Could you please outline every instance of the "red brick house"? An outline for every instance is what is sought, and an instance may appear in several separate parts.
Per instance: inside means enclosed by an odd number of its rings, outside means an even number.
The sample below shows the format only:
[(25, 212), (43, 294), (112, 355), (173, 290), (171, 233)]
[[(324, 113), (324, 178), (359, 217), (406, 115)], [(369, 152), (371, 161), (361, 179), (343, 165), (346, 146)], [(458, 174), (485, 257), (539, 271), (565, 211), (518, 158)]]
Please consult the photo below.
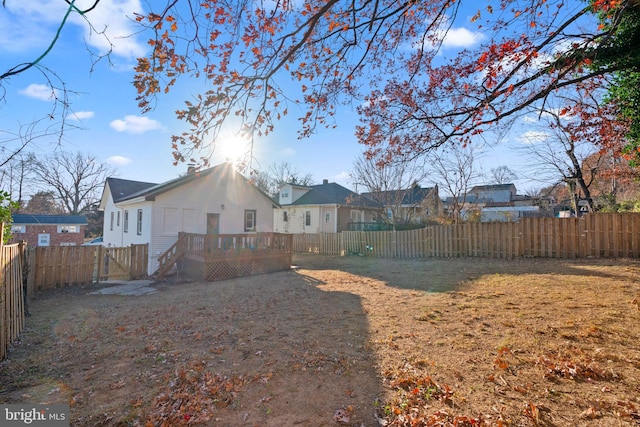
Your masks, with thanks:
[(86, 216), (60, 215), (13, 214), (12, 217), (12, 223), (11, 230), (12, 236), (11, 243), (26, 241), (29, 246), (81, 246), (84, 242), (85, 229), (87, 225), (87, 221)]

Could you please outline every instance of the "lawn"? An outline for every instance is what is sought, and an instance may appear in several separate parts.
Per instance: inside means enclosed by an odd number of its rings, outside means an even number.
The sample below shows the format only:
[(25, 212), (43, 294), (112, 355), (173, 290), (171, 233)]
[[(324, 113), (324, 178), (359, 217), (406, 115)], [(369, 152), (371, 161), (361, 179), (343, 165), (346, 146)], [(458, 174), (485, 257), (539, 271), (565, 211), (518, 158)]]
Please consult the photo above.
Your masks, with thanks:
[(140, 296), (94, 295), (100, 284), (41, 293), (31, 304), (25, 331), (0, 366), (0, 403), (70, 403), (72, 426), (161, 425), (270, 426), (640, 426), (640, 263), (636, 260), (550, 260), (428, 259), (404, 260), (357, 257), (294, 256), (295, 270), (213, 283), (185, 282), (175, 279), (154, 285), (158, 292)]

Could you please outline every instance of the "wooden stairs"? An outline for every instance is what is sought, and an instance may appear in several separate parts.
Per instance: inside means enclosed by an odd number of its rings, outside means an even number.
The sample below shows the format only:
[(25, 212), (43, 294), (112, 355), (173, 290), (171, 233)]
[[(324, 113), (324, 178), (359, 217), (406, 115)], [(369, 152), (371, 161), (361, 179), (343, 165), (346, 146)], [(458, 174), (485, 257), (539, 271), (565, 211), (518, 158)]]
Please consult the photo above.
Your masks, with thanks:
[(177, 241), (164, 253), (158, 257), (158, 269), (151, 275), (157, 280), (161, 280), (184, 255), (185, 253), (185, 248), (186, 234), (181, 233)]

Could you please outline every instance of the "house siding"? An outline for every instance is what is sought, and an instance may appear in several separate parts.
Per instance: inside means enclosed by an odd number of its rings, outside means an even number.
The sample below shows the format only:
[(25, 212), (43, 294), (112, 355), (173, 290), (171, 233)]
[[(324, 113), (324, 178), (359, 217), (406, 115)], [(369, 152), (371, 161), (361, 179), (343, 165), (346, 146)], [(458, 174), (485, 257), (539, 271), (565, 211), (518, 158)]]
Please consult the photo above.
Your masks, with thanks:
[(245, 210), (256, 210), (256, 232), (272, 232), (274, 219), (272, 202), (242, 179), (228, 179), (223, 182), (218, 181), (211, 175), (187, 183), (176, 190), (160, 194), (153, 203), (152, 229), (149, 234), (150, 248), (150, 271), (155, 271), (157, 267), (157, 258), (174, 244), (180, 231), (203, 234), (207, 232), (206, 222), (208, 213), (220, 214), (219, 233), (224, 234), (244, 234), (244, 218)]

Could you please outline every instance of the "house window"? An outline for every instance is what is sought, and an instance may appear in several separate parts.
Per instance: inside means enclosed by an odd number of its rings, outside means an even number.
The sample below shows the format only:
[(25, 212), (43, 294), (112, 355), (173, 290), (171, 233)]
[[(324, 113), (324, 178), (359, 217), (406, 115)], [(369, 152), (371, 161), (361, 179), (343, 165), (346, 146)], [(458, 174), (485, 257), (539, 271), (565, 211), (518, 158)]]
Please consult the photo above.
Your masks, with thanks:
[(118, 226), (119, 228), (120, 224), (120, 211), (118, 211), (117, 214), (117, 219), (116, 226)]
[(283, 214), (283, 220), (284, 222), (288, 222), (288, 211), (284, 211)]
[(352, 210), (350, 213), (351, 222), (355, 222), (357, 223), (362, 222), (362, 212), (360, 211)]
[(325, 215), (325, 223), (330, 223), (331, 221), (331, 214), (330, 212), (326, 212)]
[(255, 225), (256, 217), (256, 210), (245, 210), (244, 213), (244, 221), (245, 225), (244, 227), (244, 231), (255, 231), (256, 229), (256, 223)]
[(305, 211), (305, 226), (311, 226), (311, 211)]
[(128, 233), (128, 218), (129, 220), (128, 210), (125, 210), (124, 213), (124, 221), (123, 225), (124, 233)]
[(15, 234), (18, 233), (25, 233), (26, 231), (26, 225), (22, 224), (16, 225), (17, 224), (12, 224), (11, 229), (11, 233)]
[(114, 212), (111, 212), (110, 215), (110, 230), (113, 230), (114, 228)]
[(288, 198), (289, 196), (289, 194), (288, 189), (285, 189), (281, 191), (281, 198)]
[(138, 209), (137, 212), (137, 235), (141, 235), (142, 233), (142, 213), (143, 213), (142, 209)]
[(58, 225), (57, 228), (57, 232), (60, 233), (78, 233), (79, 231), (79, 226), (75, 225)]

